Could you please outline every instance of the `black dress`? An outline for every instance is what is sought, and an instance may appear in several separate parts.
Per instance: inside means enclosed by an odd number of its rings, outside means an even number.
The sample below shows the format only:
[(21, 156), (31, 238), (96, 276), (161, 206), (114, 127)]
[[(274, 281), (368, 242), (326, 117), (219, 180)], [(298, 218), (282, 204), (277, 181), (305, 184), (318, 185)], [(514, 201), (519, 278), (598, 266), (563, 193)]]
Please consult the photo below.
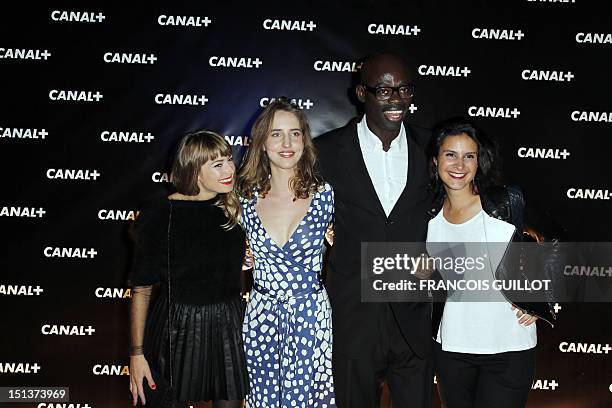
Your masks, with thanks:
[(240, 297), (240, 274), (245, 252), (245, 235), (239, 225), (227, 231), (221, 227), (227, 220), (222, 210), (214, 205), (215, 199), (206, 201), (189, 201), (164, 199), (141, 212), (134, 226), (135, 260), (130, 281), (135, 288), (150, 288), (153, 284), (161, 283), (160, 293), (148, 312), (144, 335), (144, 354), (151, 367), (168, 378), (168, 345), (167, 272), (169, 267), (171, 279), (171, 325), (173, 376), (173, 387), (178, 401), (242, 400), (248, 392), (248, 383), (241, 330), (245, 305)]

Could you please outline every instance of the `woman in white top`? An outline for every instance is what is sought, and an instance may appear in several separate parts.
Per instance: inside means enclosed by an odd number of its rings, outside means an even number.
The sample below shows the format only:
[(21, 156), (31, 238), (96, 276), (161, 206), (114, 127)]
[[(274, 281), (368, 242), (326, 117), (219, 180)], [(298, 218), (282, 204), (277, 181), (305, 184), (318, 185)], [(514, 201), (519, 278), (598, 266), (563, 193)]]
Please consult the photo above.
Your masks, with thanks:
[[(438, 385), (441, 398), (447, 408), (480, 407), (485, 408), (516, 408), (525, 406), (535, 370), (536, 316), (528, 314), (507, 300), (501, 292), (489, 291), (484, 294), (474, 291), (450, 292), (444, 306), (439, 326), (434, 327), (434, 352)], [(432, 154), (432, 182), (440, 203), (440, 211), (429, 221), (427, 241), (429, 250), (439, 251), (443, 243), (462, 243), (447, 245), (447, 249), (456, 255), (459, 247), (462, 256), (477, 257), (485, 251), (489, 253), (512, 241), (517, 229), (511, 220), (498, 216), (492, 217), (483, 204), (488, 187), (494, 184), (496, 178), (495, 165), (495, 150), (493, 144), (469, 123), (460, 121), (444, 124), (434, 133), (435, 145)], [(492, 255), (482, 263), (483, 268), (468, 271), (460, 270), (439, 271), (443, 275), (448, 272), (456, 279), (494, 279), (496, 258)]]

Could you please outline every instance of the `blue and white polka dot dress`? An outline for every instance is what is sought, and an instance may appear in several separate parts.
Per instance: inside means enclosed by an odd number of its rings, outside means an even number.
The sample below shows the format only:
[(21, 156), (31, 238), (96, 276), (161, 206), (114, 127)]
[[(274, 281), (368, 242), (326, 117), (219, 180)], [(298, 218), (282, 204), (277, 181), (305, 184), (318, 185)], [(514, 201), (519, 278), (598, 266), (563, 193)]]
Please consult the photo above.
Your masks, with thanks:
[(327, 294), (320, 282), (324, 236), (334, 212), (333, 191), (327, 182), (314, 196), (305, 216), (286, 244), (281, 248), (267, 234), (255, 210), (256, 197), (251, 200), (242, 199), (242, 220), (254, 258), (254, 286), (247, 306), (243, 328), (243, 334), (250, 385), (250, 393), (247, 397), (247, 407), (257, 408), (314, 407), (327, 408), (335, 406), (332, 370), (332, 330), (331, 307)]

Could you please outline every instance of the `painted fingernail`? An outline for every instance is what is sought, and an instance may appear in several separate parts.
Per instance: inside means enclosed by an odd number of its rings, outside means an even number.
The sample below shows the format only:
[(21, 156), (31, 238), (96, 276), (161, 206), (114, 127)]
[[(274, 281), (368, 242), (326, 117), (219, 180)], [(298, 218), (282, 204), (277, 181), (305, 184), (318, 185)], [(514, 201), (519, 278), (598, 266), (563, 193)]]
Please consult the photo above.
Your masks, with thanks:
[(151, 387), (151, 389), (156, 389), (156, 385), (154, 384), (152, 384)]

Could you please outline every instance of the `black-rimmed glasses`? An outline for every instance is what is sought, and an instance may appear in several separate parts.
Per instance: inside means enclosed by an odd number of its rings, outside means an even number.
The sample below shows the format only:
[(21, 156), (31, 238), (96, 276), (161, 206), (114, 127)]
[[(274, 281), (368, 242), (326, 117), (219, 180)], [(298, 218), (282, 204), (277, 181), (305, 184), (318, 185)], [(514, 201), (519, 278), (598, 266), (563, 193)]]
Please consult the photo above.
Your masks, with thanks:
[(381, 101), (388, 100), (392, 96), (393, 92), (397, 92), (400, 98), (405, 99), (411, 98), (414, 94), (415, 88), (414, 84), (403, 85), (398, 87), (375, 87), (369, 86), (365, 84), (361, 84), (367, 91), (375, 95), (376, 99)]

